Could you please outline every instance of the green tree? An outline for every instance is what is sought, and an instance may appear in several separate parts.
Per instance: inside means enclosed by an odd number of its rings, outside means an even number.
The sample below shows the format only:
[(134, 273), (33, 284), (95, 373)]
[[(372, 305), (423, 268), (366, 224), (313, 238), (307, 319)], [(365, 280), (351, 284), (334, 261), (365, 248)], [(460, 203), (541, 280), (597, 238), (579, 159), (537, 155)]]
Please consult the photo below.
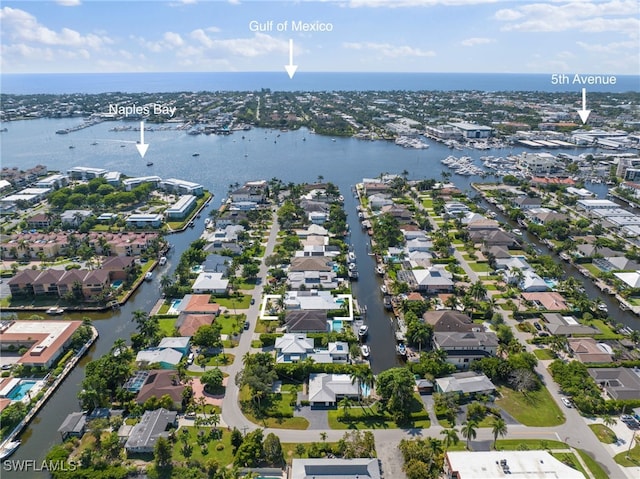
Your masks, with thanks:
[(222, 372), (219, 368), (215, 368), (207, 371), (201, 376), (201, 381), (204, 385), (206, 390), (210, 392), (218, 390), (222, 387), (224, 376)]
[(154, 459), (157, 469), (165, 469), (169, 468), (172, 464), (172, 451), (171, 446), (168, 440), (163, 437), (159, 437), (156, 442), (154, 449)]
[(457, 431), (454, 427), (449, 429), (444, 429), (439, 433), (444, 436), (443, 445), (446, 452), (449, 446), (458, 444), (459, 438), (457, 434)]
[(283, 452), (279, 437), (272, 433), (269, 433), (265, 438), (263, 446), (265, 458), (268, 463), (274, 466), (279, 466), (283, 464), (284, 460)]
[(261, 462), (264, 457), (263, 440), (263, 433), (262, 429), (257, 429), (247, 434), (236, 452), (234, 460), (234, 465), (241, 467), (256, 467)]
[(412, 373), (406, 368), (393, 368), (382, 372), (378, 376), (376, 390), (381, 398), (381, 402), (390, 413), (396, 422), (406, 422), (409, 418), (411, 413), (410, 407), (413, 396), (415, 382)]

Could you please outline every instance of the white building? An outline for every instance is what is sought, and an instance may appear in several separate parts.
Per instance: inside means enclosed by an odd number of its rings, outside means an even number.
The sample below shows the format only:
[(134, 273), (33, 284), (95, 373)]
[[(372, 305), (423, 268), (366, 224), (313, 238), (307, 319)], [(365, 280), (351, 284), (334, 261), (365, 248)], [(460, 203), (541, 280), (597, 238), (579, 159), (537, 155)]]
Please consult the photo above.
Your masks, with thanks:
[(196, 197), (192, 195), (184, 195), (179, 198), (178, 201), (168, 208), (165, 212), (167, 220), (181, 220), (185, 218), (195, 207), (197, 203), (196, 201)]
[(128, 227), (141, 228), (150, 226), (156, 228), (162, 225), (163, 220), (163, 216), (160, 214), (132, 214), (126, 219), (126, 223)]

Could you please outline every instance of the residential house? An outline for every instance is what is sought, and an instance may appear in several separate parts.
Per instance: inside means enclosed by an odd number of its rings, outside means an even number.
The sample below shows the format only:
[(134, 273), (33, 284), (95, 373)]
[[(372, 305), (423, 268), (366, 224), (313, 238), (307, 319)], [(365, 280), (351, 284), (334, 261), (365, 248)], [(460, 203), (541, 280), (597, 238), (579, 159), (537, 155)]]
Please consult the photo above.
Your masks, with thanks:
[(521, 297), (526, 301), (533, 303), (539, 310), (554, 311), (565, 311), (569, 309), (569, 306), (563, 296), (557, 292), (550, 291), (546, 292), (521, 293)]
[(181, 313), (194, 314), (194, 313), (201, 314), (212, 314), (216, 316), (220, 313), (220, 304), (210, 302), (211, 298), (210, 294), (186, 294), (180, 302), (177, 308)]
[(384, 206), (380, 210), (381, 214), (389, 214), (400, 222), (410, 222), (412, 218), (412, 214), (410, 210), (404, 205), (399, 205), (393, 204)]
[(150, 370), (148, 375), (144, 383), (140, 389), (136, 397), (136, 403), (143, 404), (150, 398), (155, 397), (159, 399), (166, 395), (172, 399), (173, 403), (173, 407), (177, 410), (181, 410), (182, 406), (183, 392), (186, 386), (181, 384), (176, 371), (170, 370)]
[(27, 225), (29, 229), (48, 229), (51, 225), (51, 220), (49, 216), (40, 212), (39, 214), (34, 215), (27, 219)]
[(75, 437), (80, 438), (85, 434), (87, 420), (86, 413), (80, 412), (74, 412), (67, 415), (67, 416), (62, 424), (58, 429), (58, 431), (61, 435), (63, 441), (70, 437)]
[(481, 332), (472, 331), (468, 332), (438, 332), (434, 333), (433, 340), (434, 349), (442, 350), (447, 353), (446, 361), (456, 366), (457, 368), (466, 369), (473, 360), (494, 356), (497, 350), (498, 342), (497, 336), (491, 332)]
[(441, 310), (439, 311), (426, 311), (422, 317), (424, 322), (432, 326), (434, 332), (470, 332), (478, 328), (478, 325), (474, 324), (470, 317), (460, 312), (452, 310)]
[(329, 331), (329, 324), (326, 310), (295, 310), (293, 311), (287, 311), (285, 319), (285, 329), (287, 333), (323, 333)]
[(368, 197), (369, 203), (369, 207), (374, 211), (380, 210), (384, 207), (388, 206), (393, 205), (393, 202), (390, 195), (386, 194), (374, 194)]
[(145, 411), (139, 423), (134, 426), (125, 445), (125, 449), (128, 454), (135, 453), (153, 453), (156, 442), (161, 437), (168, 438), (169, 434), (168, 429), (176, 426), (177, 412), (171, 411), (162, 408), (152, 411)]
[(613, 359), (609, 346), (601, 343), (597, 343), (595, 339), (591, 338), (569, 338), (567, 341), (568, 349), (580, 362), (587, 363), (610, 363)]
[(470, 231), (469, 237), (472, 242), (482, 244), (484, 247), (501, 246), (508, 248), (514, 248), (518, 246), (518, 243), (514, 236), (499, 229), (485, 229), (481, 230), (476, 230)]
[(182, 352), (183, 356), (188, 354), (190, 350), (190, 337), (163, 337), (157, 347), (161, 349), (169, 348)]
[(216, 317), (216, 314), (190, 314), (182, 312), (176, 321), (176, 326), (181, 336), (194, 336), (198, 329), (203, 326), (208, 326), (212, 325)]
[(296, 257), (292, 258), (291, 263), (288, 269), (291, 272), (303, 272), (307, 271), (328, 272), (333, 272), (333, 258), (324, 256), (304, 256), (300, 257)]
[(338, 288), (337, 274), (332, 271), (325, 272), (317, 271), (294, 271), (287, 274), (287, 283), (291, 289), (296, 290), (302, 289), (306, 290), (315, 289), (319, 289), (330, 290)]
[(276, 338), (274, 348), (276, 352), (276, 362), (281, 363), (287, 363), (303, 361), (314, 351), (314, 338), (307, 338), (306, 334), (302, 333), (285, 333), (283, 336)]
[(466, 372), (455, 373), (449, 376), (435, 379), (437, 392), (445, 394), (448, 393), (475, 394), (491, 394), (495, 392), (496, 387), (485, 374), (470, 371)]
[(522, 279), (519, 281), (518, 286), (522, 292), (541, 292), (550, 290), (549, 286), (538, 274), (531, 270), (526, 270), (522, 272)]
[(589, 368), (588, 371), (591, 376), (611, 399), (620, 400), (625, 400), (638, 399), (640, 396), (640, 369), (636, 368), (629, 368), (620, 367), (616, 368)]
[(228, 290), (229, 280), (223, 278), (223, 273), (217, 273), (203, 272), (198, 275), (191, 288), (194, 294), (195, 293), (225, 294)]
[(353, 382), (350, 375), (346, 374), (311, 373), (309, 377), (308, 390), (309, 401), (312, 408), (325, 407), (335, 407), (340, 400), (345, 397), (357, 400), (360, 396), (360, 388), (358, 384)]
[(542, 204), (542, 199), (538, 197), (521, 196), (513, 199), (512, 201), (512, 205), (517, 208), (524, 210), (528, 210), (534, 208), (539, 208)]
[(594, 327), (581, 324), (576, 318), (572, 316), (562, 315), (558, 313), (546, 313), (541, 316), (543, 316), (544, 326), (551, 334), (560, 336), (583, 335), (591, 335), (600, 334), (600, 330)]
[(67, 210), (61, 213), (60, 218), (62, 225), (68, 225), (76, 228), (79, 227), (82, 222), (92, 214), (92, 210)]
[(413, 276), (413, 280), (410, 285), (411, 289), (421, 292), (430, 293), (449, 292), (453, 290), (453, 285), (452, 274), (446, 270), (442, 265), (435, 265), (424, 269), (415, 269), (410, 272)]
[(183, 357), (183, 353), (171, 348), (150, 348), (139, 351), (136, 356), (136, 363), (139, 365), (145, 365), (158, 364), (163, 369), (175, 369), (182, 359)]
[(569, 218), (568, 215), (543, 207), (537, 208), (529, 208), (525, 214), (528, 220), (535, 224), (542, 225), (548, 224), (550, 222), (554, 221), (559, 222), (563, 222), (568, 221)]

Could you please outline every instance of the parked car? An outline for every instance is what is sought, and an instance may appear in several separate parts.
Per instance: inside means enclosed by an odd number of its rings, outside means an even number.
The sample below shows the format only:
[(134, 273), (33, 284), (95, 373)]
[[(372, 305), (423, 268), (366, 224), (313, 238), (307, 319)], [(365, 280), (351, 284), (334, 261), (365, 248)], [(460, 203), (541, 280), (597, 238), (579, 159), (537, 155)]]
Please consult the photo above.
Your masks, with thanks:
[(568, 408), (572, 408), (572, 404), (570, 400), (568, 398), (562, 397), (564, 398), (561, 398), (562, 403)]
[(533, 323), (535, 328), (539, 331), (543, 330), (542, 329), (539, 323), (537, 322), (535, 322)]
[(621, 421), (624, 422), (628, 422), (633, 421), (635, 420), (633, 416), (625, 414), (622, 414), (620, 417)]
[(250, 301), (250, 304), (253, 305), (255, 304), (255, 300), (253, 297)]
[(249, 330), (250, 326), (250, 322), (249, 321), (245, 321), (244, 324), (244, 330)]
[(189, 365), (193, 364), (194, 360), (194, 354), (193, 352), (189, 354), (187, 360), (187, 364)]

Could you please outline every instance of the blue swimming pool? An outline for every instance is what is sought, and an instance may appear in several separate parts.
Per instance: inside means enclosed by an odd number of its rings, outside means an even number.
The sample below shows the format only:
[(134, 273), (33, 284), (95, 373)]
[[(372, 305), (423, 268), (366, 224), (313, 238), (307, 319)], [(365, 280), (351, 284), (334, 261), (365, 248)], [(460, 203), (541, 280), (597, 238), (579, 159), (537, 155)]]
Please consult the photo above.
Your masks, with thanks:
[(36, 383), (36, 381), (26, 380), (21, 380), (19, 384), (12, 389), (7, 396), (8, 399), (15, 401), (19, 401), (23, 399), (27, 394), (29, 390), (31, 390)]
[(332, 320), (331, 323), (331, 330), (337, 332), (338, 332), (342, 331), (343, 327), (344, 327), (343, 322), (344, 321), (338, 320)]
[(123, 282), (122, 280), (117, 280), (112, 282), (111, 287), (114, 289), (118, 289), (122, 286)]

